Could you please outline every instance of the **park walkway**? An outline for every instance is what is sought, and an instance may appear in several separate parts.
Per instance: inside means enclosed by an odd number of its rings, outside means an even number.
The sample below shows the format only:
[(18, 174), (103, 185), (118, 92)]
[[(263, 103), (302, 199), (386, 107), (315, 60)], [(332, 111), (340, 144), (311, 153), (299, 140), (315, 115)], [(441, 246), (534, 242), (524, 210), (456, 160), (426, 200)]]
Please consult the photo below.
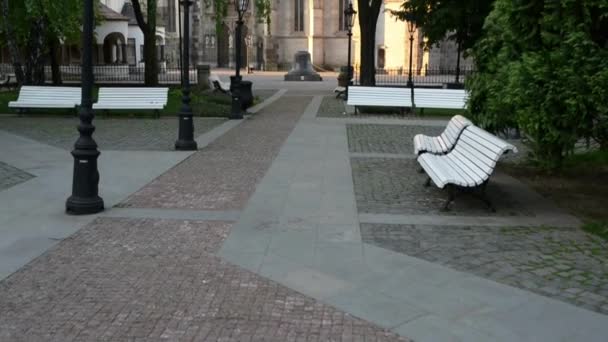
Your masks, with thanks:
[[(602, 308), (546, 295), (499, 278), (465, 269), (466, 258), (456, 258), (463, 264), (445, 265), (458, 240), (440, 241), (441, 232), (478, 229), (487, 233), (508, 226), (525, 232), (539, 225), (560, 226), (568, 235), (577, 219), (561, 213), (507, 175), (498, 175), (496, 188), (502, 192), (496, 217), (475, 209), (474, 202), (460, 214), (445, 216), (433, 210), (439, 198), (430, 190), (415, 190), (421, 176), (409, 171), (415, 167), (407, 153), (405, 135), (417, 130), (434, 131), (445, 122), (433, 120), (393, 120), (322, 118), (316, 116), (326, 99), (324, 91), (290, 91), (277, 93), (256, 115), (239, 123), (230, 122), (209, 133), (206, 147), (186, 158), (132, 194), (38, 258), (0, 282), (0, 340), (127, 340), (328, 341), (394, 341), (411, 338), (418, 341), (603, 341), (608, 334), (608, 319)], [(424, 254), (437, 245), (451, 247), (436, 261)], [(420, 228), (422, 236), (414, 242), (406, 232)], [(491, 268), (507, 268), (507, 263), (486, 262)], [(477, 234), (471, 239), (483, 245)]]

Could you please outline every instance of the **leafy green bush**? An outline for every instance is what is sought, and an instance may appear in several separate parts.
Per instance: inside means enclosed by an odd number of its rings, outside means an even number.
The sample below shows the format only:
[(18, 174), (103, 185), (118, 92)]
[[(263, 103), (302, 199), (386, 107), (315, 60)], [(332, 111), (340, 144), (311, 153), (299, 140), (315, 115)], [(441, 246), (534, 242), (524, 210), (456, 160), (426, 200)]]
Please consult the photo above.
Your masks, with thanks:
[(535, 159), (545, 168), (559, 168), (566, 153), (572, 150), (576, 141), (582, 138), (596, 138), (605, 148), (608, 137), (608, 41), (608, 2), (600, 0), (575, 1), (571, 0), (496, 0), (494, 9), (487, 18), (484, 27), (484, 36), (471, 51), (477, 65), (478, 73), (469, 79), (466, 85), (471, 94), (469, 102), (469, 115), (480, 125), (495, 132), (515, 127), (520, 129), (528, 139)]

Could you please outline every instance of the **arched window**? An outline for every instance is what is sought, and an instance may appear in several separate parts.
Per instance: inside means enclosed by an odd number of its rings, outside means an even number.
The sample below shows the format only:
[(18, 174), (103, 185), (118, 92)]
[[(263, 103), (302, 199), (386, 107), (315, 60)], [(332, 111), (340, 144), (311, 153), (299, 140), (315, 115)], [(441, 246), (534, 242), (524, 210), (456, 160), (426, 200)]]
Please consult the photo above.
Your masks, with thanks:
[(294, 0), (294, 31), (304, 31), (304, 0)]

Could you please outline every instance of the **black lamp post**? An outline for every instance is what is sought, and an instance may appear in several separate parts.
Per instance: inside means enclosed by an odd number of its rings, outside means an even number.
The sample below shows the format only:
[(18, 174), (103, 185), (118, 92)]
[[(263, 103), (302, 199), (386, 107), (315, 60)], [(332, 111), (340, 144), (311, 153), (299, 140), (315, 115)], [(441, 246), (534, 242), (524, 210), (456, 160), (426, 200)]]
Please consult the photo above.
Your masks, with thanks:
[(347, 74), (347, 83), (345, 93), (345, 100), (349, 99), (348, 98), (348, 88), (351, 83), (352, 77), (353, 79), (353, 74), (351, 64), (351, 50), (352, 32), (352, 28), (354, 24), (354, 20), (357, 13), (353, 7), (352, 2), (349, 2), (348, 7), (344, 11), (345, 25), (348, 31), (348, 51)]
[(80, 134), (71, 153), (74, 159), (72, 194), (66, 201), (66, 213), (76, 215), (93, 214), (104, 210), (104, 203), (102, 198), (98, 196), (99, 174), (97, 164), (97, 160), (100, 154), (92, 135), (95, 129), (92, 123), (94, 116), (92, 108), (92, 93), (94, 80), (92, 59), (94, 20), (93, 0), (84, 0), (82, 44), (82, 85), (81, 106), (79, 112), (80, 123), (77, 128)]
[(238, 16), (235, 39), (236, 43), (235, 56), (235, 76), (231, 76), (231, 84), (232, 102), (230, 119), (241, 119), (243, 118), (241, 98), (241, 81), (242, 79), (240, 75), (241, 64), (242, 26), (244, 24), (243, 17), (249, 6), (249, 0), (234, 0), (235, 8)]
[(415, 22), (411, 16), (409, 16), (407, 20), (408, 30), (408, 31), (410, 35), (409, 41), (410, 39), (410, 46), (409, 67), (409, 72), (408, 77), (407, 86), (413, 88), (412, 72), (413, 52), (413, 48), (414, 34), (416, 30), (416, 26)]
[(190, 6), (193, 4), (194, 0), (180, 0), (180, 4), (183, 6), (184, 20), (183, 19), (184, 27), (183, 33), (184, 37), (183, 52), (182, 59), (183, 63), (181, 67), (182, 77), (182, 103), (179, 114), (179, 124), (178, 139), (175, 143), (175, 150), (197, 150), (197, 144), (194, 138), (194, 130), (192, 109), (190, 105), (191, 100), (190, 95), (189, 67), (190, 39)]

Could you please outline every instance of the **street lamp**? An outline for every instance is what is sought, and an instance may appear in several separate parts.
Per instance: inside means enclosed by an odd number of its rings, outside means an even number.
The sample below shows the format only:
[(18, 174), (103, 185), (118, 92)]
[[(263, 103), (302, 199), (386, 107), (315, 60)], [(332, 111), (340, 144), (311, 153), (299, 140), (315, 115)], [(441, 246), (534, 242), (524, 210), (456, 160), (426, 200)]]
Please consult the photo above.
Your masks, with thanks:
[(178, 139), (175, 143), (175, 150), (185, 150), (189, 151), (193, 150), (197, 150), (197, 144), (194, 138), (194, 130), (192, 109), (190, 105), (191, 100), (190, 95), (189, 67), (190, 63), (189, 61), (190, 45), (190, 7), (194, 2), (194, 0), (180, 0), (180, 3), (183, 7), (184, 19), (183, 21), (184, 27), (183, 31), (184, 39), (182, 61), (181, 69), (182, 77), (182, 103), (179, 114), (178, 113), (179, 118)]
[(413, 52), (413, 48), (414, 34), (416, 30), (416, 24), (413, 15), (409, 12), (406, 19), (407, 23), (407, 28), (410, 35), (410, 46), (409, 71), (407, 85), (411, 90), (411, 112), (414, 116), (416, 114), (416, 110), (414, 94), (414, 86), (412, 78), (412, 74)]
[(76, 215), (93, 214), (104, 210), (104, 203), (102, 198), (98, 196), (99, 174), (97, 164), (97, 160), (100, 154), (92, 135), (95, 129), (92, 123), (94, 116), (92, 108), (92, 93), (94, 80), (92, 59), (94, 20), (93, 0), (84, 0), (82, 43), (82, 67), (81, 104), (79, 112), (80, 123), (77, 128), (80, 134), (71, 153), (74, 159), (72, 194), (66, 201), (66, 213)]
[(241, 99), (241, 81), (242, 79), (240, 75), (241, 61), (242, 25), (244, 24), (243, 17), (249, 6), (249, 0), (234, 0), (235, 9), (238, 15), (235, 40), (236, 45), (235, 54), (235, 76), (231, 76), (231, 83), (232, 103), (230, 119), (242, 119), (243, 117)]
[(408, 77), (407, 86), (413, 88), (412, 72), (413, 52), (413, 48), (414, 34), (417, 28), (416, 29), (416, 24), (412, 15), (408, 15), (407, 19), (407, 28), (410, 35), (410, 48), (409, 69), (409, 73)]
[(348, 52), (347, 75), (347, 83), (345, 93), (345, 100), (349, 99), (348, 98), (348, 88), (351, 82), (353, 75), (351, 65), (351, 50), (352, 32), (352, 28), (354, 24), (354, 20), (357, 13), (354, 9), (352, 4), (349, 0), (349, 5), (344, 11), (345, 25), (348, 31)]

